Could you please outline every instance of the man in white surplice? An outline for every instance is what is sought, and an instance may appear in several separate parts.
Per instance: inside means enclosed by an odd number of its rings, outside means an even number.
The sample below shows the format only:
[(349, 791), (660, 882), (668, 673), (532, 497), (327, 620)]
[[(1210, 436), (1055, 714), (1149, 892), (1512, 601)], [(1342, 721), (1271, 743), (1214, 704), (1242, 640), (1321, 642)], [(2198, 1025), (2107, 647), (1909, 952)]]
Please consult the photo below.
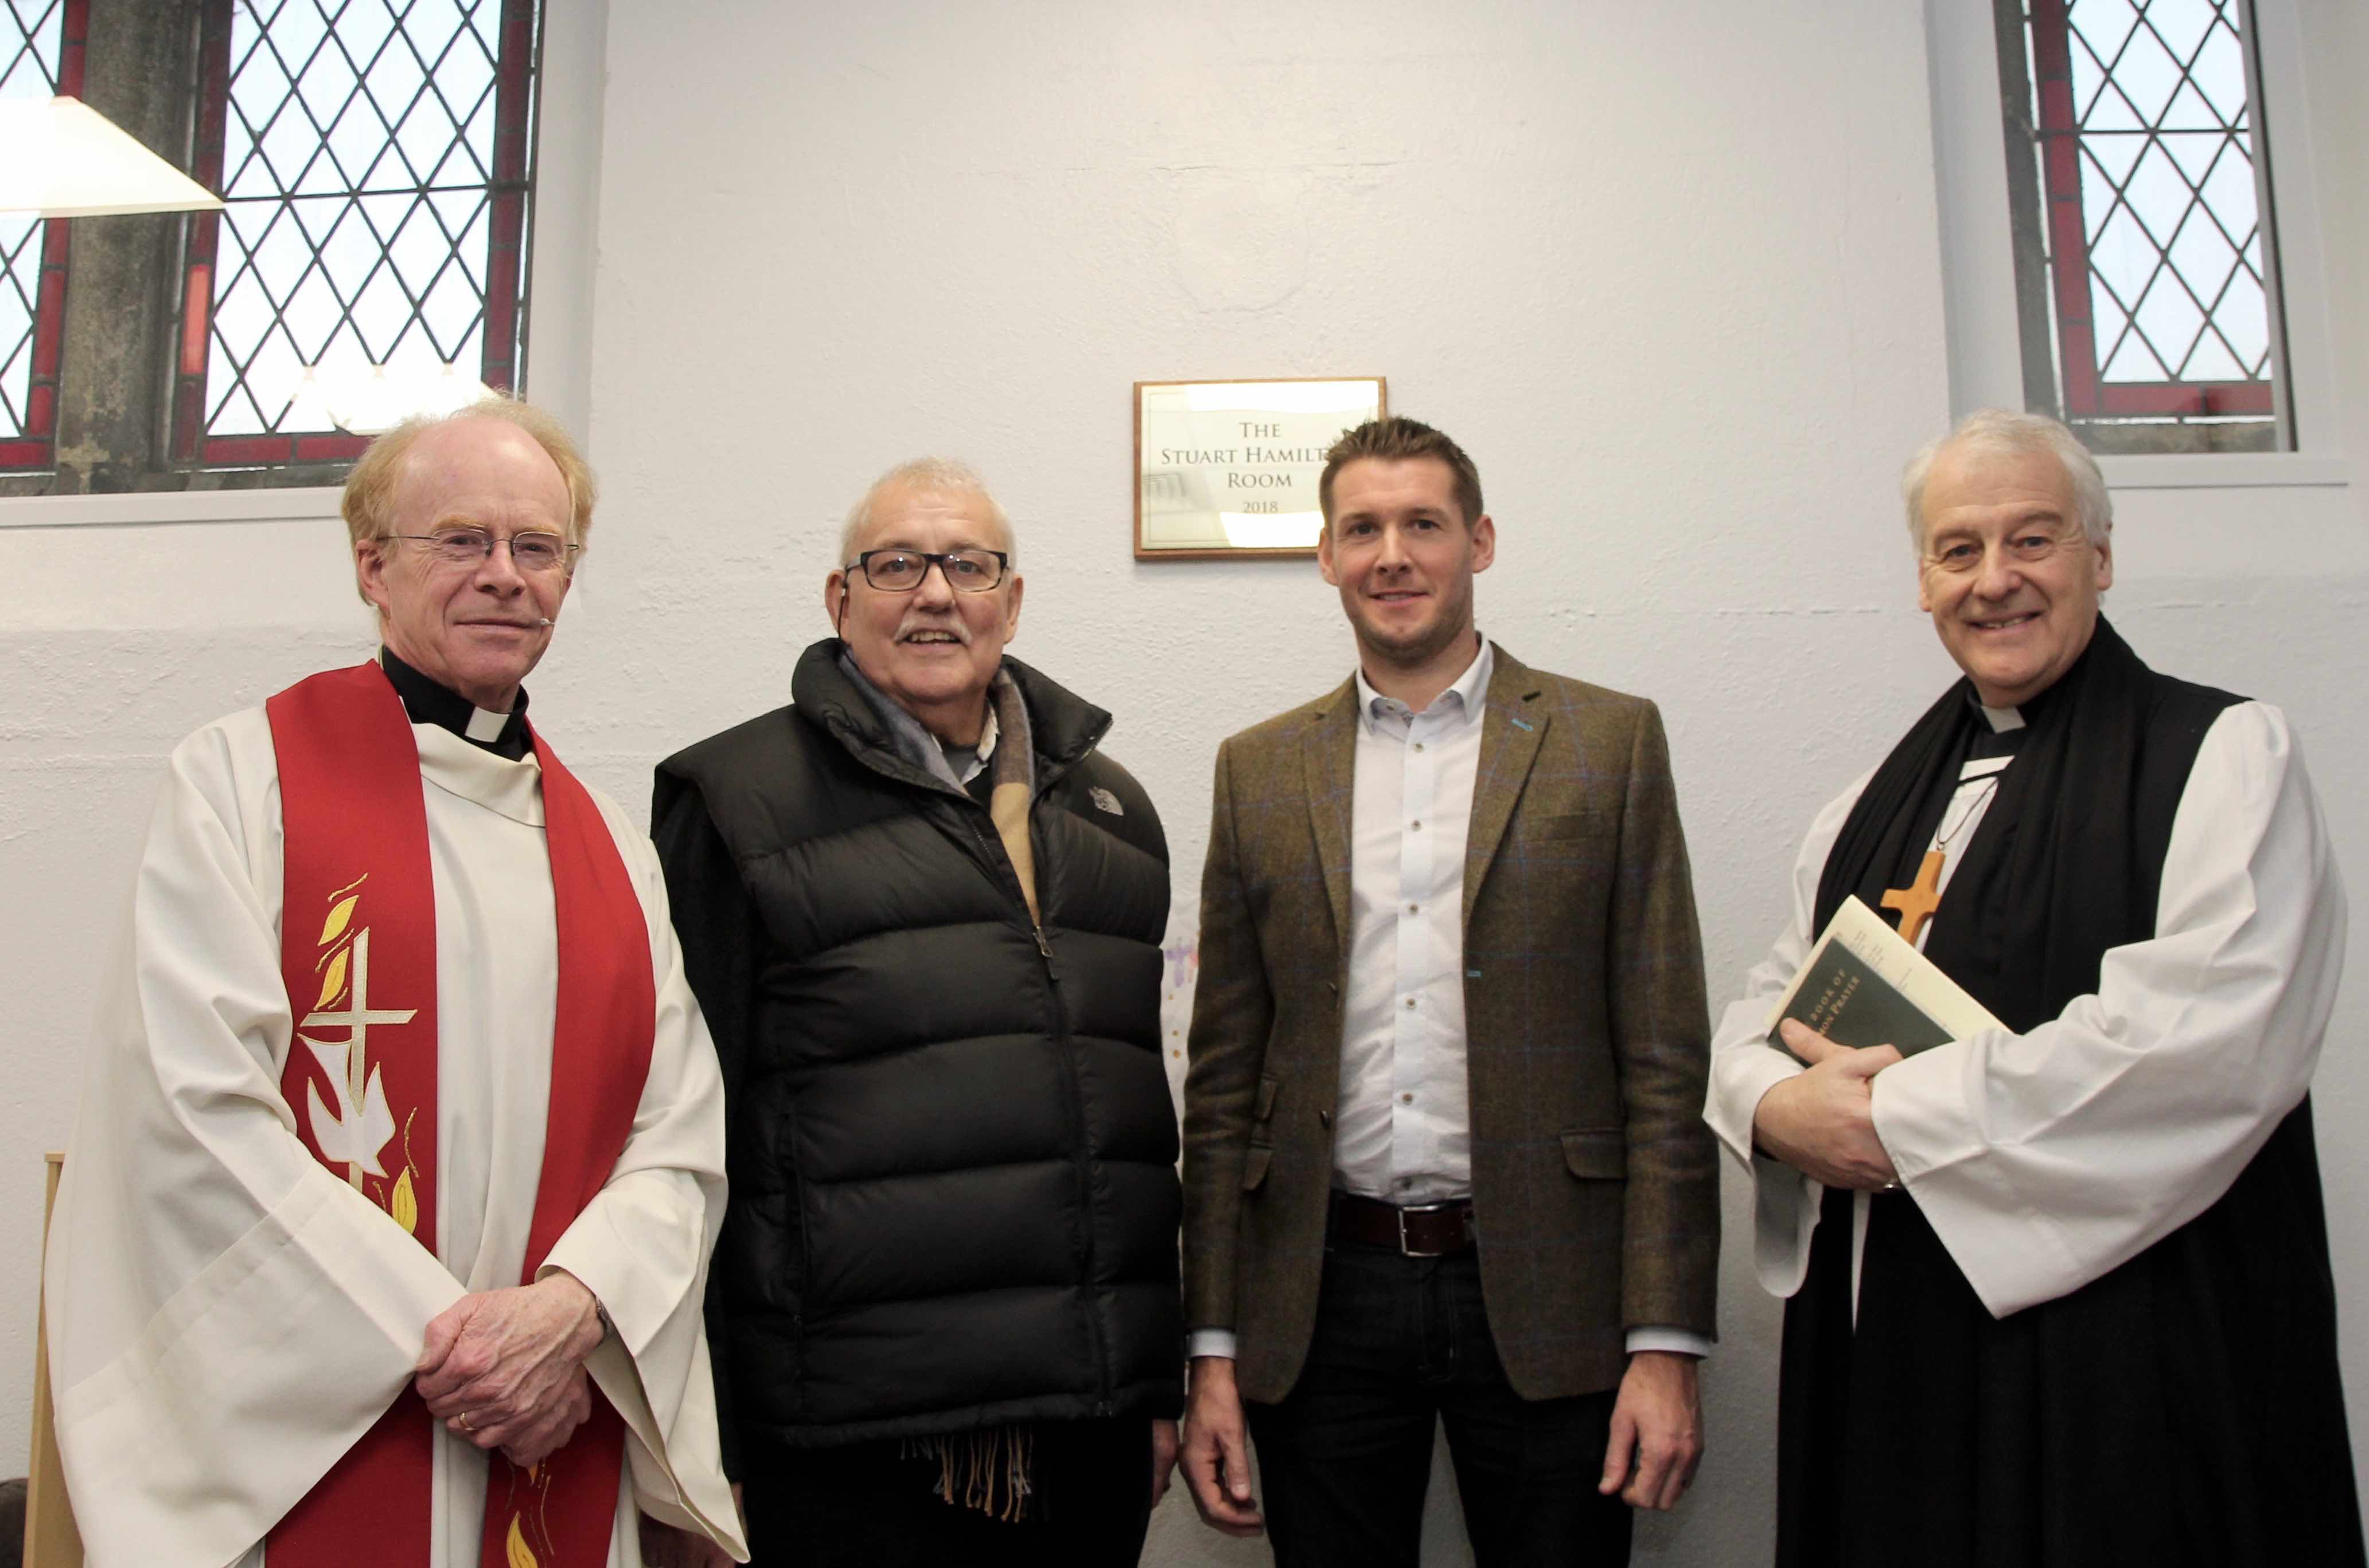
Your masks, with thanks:
[[(2112, 574), (2111, 501), (2097, 464), (2064, 425), (2036, 415), (1984, 411), (1911, 462), (1904, 483), (1923, 608), (1963, 674), (1881, 764), (1818, 813), (1792, 871), (1789, 919), (1716, 1029), (1707, 1120), (1757, 1185), (1756, 1266), (1764, 1288), (1787, 1299), (1780, 1415), (1778, 1568), (2125, 1562), (2361, 1563), (2363, 1546), (2336, 1364), (2334, 1306), (2307, 1091), (2343, 964), (2346, 902), (2298, 741), (2280, 709), (2150, 671), (2099, 613)], [(1768, 1011), (1843, 898), (1902, 910), (1908, 939), (2007, 1025), (1914, 1054), (1843, 1048), (1788, 1019), (1780, 1052), (1765, 1034)]]
[(501, 399), (391, 432), (356, 467), (344, 502), (361, 593), (376, 608), (383, 669), (417, 740), (432, 877), (437, 1010), (433, 1253), (299, 1140), (299, 1111), (281, 1093), (294, 1024), (280, 961), (283, 825), (274, 734), (259, 706), (205, 727), (176, 748), (136, 879), (126, 941), (112, 962), (48, 1247), (46, 1303), (58, 1430), (74, 1506), (95, 1568), (260, 1563), (269, 1532), (411, 1385), (433, 1415), (431, 1562), (454, 1568), (479, 1562), (490, 1449), (525, 1468), (559, 1448), (591, 1409), (587, 1378), (623, 1418), (627, 1436), (607, 1562), (639, 1564), (643, 1517), (746, 1555), (719, 1459), (701, 1297), (724, 1199), (722, 1101), (712, 1046), (682, 974), (655, 853), (624, 812), (594, 795), (647, 925), (656, 1003), (649, 1064), (621, 1155), (528, 1285), (520, 1284), (544, 1157), (559, 958), (543, 784), (519, 685), (546, 647), (590, 519), (592, 475), (557, 425), (530, 406)]

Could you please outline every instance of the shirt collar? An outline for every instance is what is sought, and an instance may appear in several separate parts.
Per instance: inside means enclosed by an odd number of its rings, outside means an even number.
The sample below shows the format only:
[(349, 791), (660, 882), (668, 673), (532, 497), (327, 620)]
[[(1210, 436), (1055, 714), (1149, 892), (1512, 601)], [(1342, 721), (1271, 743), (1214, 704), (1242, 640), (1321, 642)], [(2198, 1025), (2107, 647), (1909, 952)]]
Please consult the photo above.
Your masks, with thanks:
[(959, 783), (967, 786), (990, 764), (1000, 735), (1000, 722), (992, 701), (989, 704), (979, 738), (970, 748), (960, 748), (940, 743), (950, 767), (955, 770)]
[[(1483, 711), (1487, 688), (1494, 670), (1494, 651), (1488, 638), (1481, 636), (1477, 654), (1459, 677), (1437, 696), (1425, 713), (1457, 714), (1468, 723), (1479, 722)], [(1382, 695), (1371, 686), (1360, 664), (1354, 676), (1362, 722), (1371, 727), (1385, 717), (1412, 716), (1411, 710), (1398, 700)]]
[(440, 727), (485, 750), (514, 761), (522, 759), (531, 748), (526, 722), (527, 694), (521, 687), (510, 713), (504, 715), (478, 708), (464, 696), (413, 668), (383, 646), (380, 654), (380, 664), (402, 702), (410, 722)]

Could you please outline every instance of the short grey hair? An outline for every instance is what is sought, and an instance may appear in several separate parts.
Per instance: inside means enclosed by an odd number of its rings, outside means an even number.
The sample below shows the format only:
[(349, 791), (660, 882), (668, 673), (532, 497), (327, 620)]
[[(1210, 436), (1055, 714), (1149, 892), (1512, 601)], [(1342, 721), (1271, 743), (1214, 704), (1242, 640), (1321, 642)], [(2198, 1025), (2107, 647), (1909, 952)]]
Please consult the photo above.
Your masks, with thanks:
[(1901, 482), (1911, 544), (1921, 555), (1925, 541), (1922, 500), (1931, 467), (1944, 450), (1964, 442), (1991, 452), (2047, 452), (2057, 460), (2068, 479), (2077, 516), (2091, 546), (2102, 549), (2108, 545), (2112, 521), (2112, 498), (2095, 458), (2065, 424), (2046, 415), (1987, 407), (1966, 416), (1950, 433), (1928, 443), (1906, 464)]
[(857, 543), (871, 522), (876, 498), (887, 491), (901, 488), (943, 494), (975, 497), (983, 501), (990, 518), (1002, 535), (1005, 553), (1017, 562), (1016, 537), (1008, 514), (989, 490), (979, 474), (968, 464), (944, 457), (926, 456), (898, 464), (874, 482), (848, 512), (841, 535), (839, 553), (833, 567), (842, 568), (854, 559)]

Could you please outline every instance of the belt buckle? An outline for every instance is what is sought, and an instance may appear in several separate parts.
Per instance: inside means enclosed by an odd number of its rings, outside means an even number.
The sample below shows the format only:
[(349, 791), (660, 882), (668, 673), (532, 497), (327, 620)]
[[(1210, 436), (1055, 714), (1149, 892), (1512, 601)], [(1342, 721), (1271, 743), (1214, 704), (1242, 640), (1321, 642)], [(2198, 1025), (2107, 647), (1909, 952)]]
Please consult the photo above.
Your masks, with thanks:
[(1407, 1216), (1412, 1213), (1431, 1214), (1441, 1212), (1454, 1206), (1449, 1202), (1436, 1202), (1430, 1204), (1401, 1207), (1394, 1209), (1399, 1235), (1399, 1246), (1402, 1255), (1412, 1257), (1437, 1257), (1447, 1255), (1444, 1251), (1420, 1251), (1409, 1242), (1407, 1231)]

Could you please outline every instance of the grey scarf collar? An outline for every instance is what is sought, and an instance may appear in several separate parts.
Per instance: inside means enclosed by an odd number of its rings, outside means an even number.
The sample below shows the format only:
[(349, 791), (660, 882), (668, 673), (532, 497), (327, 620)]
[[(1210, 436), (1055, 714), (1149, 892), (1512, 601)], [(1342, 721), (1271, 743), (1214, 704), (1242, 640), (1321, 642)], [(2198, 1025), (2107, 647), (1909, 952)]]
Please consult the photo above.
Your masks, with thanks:
[[(863, 673), (844, 647), (839, 655), (837, 664), (887, 729), (898, 756), (956, 791), (966, 791), (963, 782), (956, 775), (939, 741), (912, 715), (880, 691)], [(999, 783), (1012, 777), (1033, 787), (1034, 760), (1033, 738), (1027, 708), (1008, 670), (999, 669), (988, 692), (999, 735), (988, 766), (992, 778)]]

